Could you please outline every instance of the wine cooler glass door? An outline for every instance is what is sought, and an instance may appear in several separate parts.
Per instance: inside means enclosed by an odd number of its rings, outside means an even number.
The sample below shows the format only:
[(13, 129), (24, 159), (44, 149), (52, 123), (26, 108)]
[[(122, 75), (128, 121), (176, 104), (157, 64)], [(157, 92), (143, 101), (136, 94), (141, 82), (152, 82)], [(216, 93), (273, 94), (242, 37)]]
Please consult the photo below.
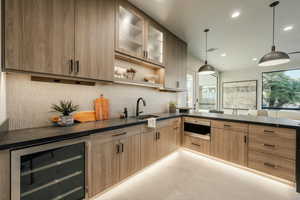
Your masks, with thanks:
[(12, 152), (12, 200), (80, 200), (85, 199), (86, 195), (85, 184), (85, 161), (86, 155), (85, 148), (86, 142), (79, 142), (72, 144), (54, 144), (39, 146)]

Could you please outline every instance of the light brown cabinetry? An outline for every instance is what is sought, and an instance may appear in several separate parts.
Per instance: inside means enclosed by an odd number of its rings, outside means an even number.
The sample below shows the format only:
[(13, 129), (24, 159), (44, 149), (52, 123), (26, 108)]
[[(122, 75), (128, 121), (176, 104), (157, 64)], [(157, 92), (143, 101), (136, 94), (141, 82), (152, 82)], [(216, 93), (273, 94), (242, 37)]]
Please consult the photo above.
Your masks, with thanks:
[(209, 155), (210, 153), (210, 140), (208, 140), (204, 139), (189, 135), (185, 135), (184, 138), (184, 147), (185, 147), (192, 150), (205, 154)]
[(121, 147), (120, 162), (120, 179), (122, 180), (135, 173), (141, 169), (141, 137), (140, 132), (139, 134), (133, 135), (120, 140)]
[(75, 34), (74, 30), (75, 16), (74, 8), (75, 4), (74, 0), (38, 0), (5, 0), (5, 68), (8, 69), (18, 70), (31, 72), (46, 73), (58, 75), (69, 75), (71, 64), (71, 60), (74, 59), (74, 40)]
[(132, 127), (115, 131), (111, 131), (106, 133), (102, 135), (93, 135), (91, 139), (91, 173), (90, 177), (92, 180), (92, 188), (90, 192), (91, 197), (96, 195), (108, 188), (124, 179), (138, 171), (141, 167), (140, 153), (141, 141), (140, 133), (142, 128), (138, 126), (136, 127)]
[(176, 119), (170, 119), (172, 120), (167, 120), (160, 122), (158, 122), (158, 125), (157, 129), (150, 129), (146, 127), (144, 127), (143, 132), (141, 136), (141, 154), (142, 166), (145, 167), (164, 157), (173, 152), (177, 149), (177, 137), (179, 133), (177, 132), (178, 128), (178, 123), (180, 122)]
[(164, 84), (166, 88), (181, 90), (186, 88), (186, 84), (187, 62), (187, 46), (186, 44), (171, 33), (168, 32), (167, 36), (166, 37), (166, 55), (165, 76)]
[(296, 148), (296, 130), (292, 129), (269, 127), (270, 126), (250, 125), (249, 132), (249, 159), (248, 166), (251, 168), (270, 174), (274, 176), (280, 177), (295, 182), (295, 170)]
[(164, 66), (165, 34), (164, 29), (141, 11), (135, 7), (126, 0), (117, 0), (116, 8), (117, 12), (116, 15), (117, 19), (116, 28), (116, 51), (154, 64)]
[(10, 182), (11, 184), (10, 177), (11, 172), (10, 157), (10, 151), (6, 150), (7, 151), (0, 151), (0, 189), (0, 199), (6, 200), (10, 199)]
[(98, 80), (112, 80), (113, 63), (114, 55), (114, 10), (115, 0), (91, 0), (87, 1), (81, 0), (41, 0), (37, 1), (33, 0), (5, 0), (5, 69), (9, 70), (30, 72), (84, 78)]
[(155, 130), (151, 130), (149, 131), (143, 132), (141, 136), (141, 160), (142, 166), (143, 168), (148, 166), (153, 163), (157, 160), (157, 152), (156, 141), (157, 133)]
[(92, 162), (91, 169), (91, 175), (90, 177), (92, 180), (91, 196), (93, 196), (101, 192), (107, 188), (115, 184), (119, 181), (119, 167), (118, 146), (119, 142), (118, 139), (108, 138), (110, 139), (103, 139), (103, 137), (99, 135), (100, 136), (93, 136), (91, 142), (91, 164)]
[(213, 156), (227, 161), (246, 166), (247, 164), (248, 147), (247, 142), (248, 128), (248, 124), (237, 123), (218, 121), (212, 121), (211, 145), (211, 155)]
[(114, 28), (115, 20), (115, 0), (75, 0), (76, 5), (75, 26), (75, 52), (74, 75), (81, 78), (89, 78), (99, 80), (103, 80), (112, 81), (113, 77), (114, 61)]

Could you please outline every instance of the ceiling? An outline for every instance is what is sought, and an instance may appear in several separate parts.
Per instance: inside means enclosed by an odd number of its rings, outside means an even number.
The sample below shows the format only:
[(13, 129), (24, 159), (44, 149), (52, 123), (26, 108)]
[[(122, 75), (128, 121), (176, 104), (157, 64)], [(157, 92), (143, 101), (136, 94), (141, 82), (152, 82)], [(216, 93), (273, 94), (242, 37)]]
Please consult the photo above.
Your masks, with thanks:
[[(257, 62), (252, 60), (254, 57), (260, 59), (262, 56), (270, 51), (272, 42), (272, 9), (267, 6), (273, 1), (267, 0), (165, 0), (129, 0), (131, 2), (188, 43), (190, 53), (204, 61), (205, 43), (205, 36), (203, 31), (206, 27), (211, 29), (208, 38), (208, 48), (216, 47), (219, 50), (209, 53), (209, 63), (215, 66), (218, 70), (223, 71), (239, 70), (258, 67)], [(300, 0), (281, 0), (281, 4), (277, 7), (276, 38), (276, 45), (278, 50), (287, 52), (300, 51)], [(300, 66), (300, 54), (291, 56), (292, 62), (288, 64), (296, 68)], [(232, 19), (231, 14), (236, 11), (240, 11), (241, 14), (238, 18)], [(287, 32), (283, 31), (283, 28), (288, 25), (293, 25), (294, 29)], [(226, 58), (220, 55), (226, 52)]]

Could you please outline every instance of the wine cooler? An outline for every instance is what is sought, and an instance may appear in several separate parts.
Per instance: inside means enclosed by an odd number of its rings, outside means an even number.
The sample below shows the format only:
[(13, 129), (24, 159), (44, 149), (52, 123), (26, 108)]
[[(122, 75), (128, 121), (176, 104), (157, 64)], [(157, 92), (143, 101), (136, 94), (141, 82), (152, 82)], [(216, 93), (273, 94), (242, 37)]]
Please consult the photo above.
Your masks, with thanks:
[(70, 142), (56, 143), (39, 146), (13, 151), (11, 154), (11, 169), (12, 167), (11, 176), (11, 199), (14, 200), (81, 200), (86, 198), (86, 147), (87, 143), (83, 139), (75, 142)]

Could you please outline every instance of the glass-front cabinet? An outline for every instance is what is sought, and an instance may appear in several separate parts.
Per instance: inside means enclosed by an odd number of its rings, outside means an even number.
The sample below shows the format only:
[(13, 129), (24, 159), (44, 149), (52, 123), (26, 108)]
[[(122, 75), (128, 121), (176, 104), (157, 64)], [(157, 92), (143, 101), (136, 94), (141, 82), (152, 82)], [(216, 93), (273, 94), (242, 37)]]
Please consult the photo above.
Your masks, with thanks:
[(141, 16), (130, 7), (125, 4), (120, 4), (118, 10), (119, 8), (118, 17), (118, 41), (117, 39), (118, 50), (127, 54), (137, 57), (144, 57), (144, 20), (142, 16)]
[(151, 61), (161, 65), (164, 63), (164, 41), (165, 43), (164, 33), (159, 27), (149, 22), (148, 24), (147, 31), (148, 35), (147, 36), (147, 53), (146, 57)]
[(126, 1), (122, 0), (118, 0), (117, 9), (118, 10), (117, 14), (116, 51), (120, 53), (135, 57), (158, 65), (164, 65), (165, 34), (163, 29), (140, 11)]

